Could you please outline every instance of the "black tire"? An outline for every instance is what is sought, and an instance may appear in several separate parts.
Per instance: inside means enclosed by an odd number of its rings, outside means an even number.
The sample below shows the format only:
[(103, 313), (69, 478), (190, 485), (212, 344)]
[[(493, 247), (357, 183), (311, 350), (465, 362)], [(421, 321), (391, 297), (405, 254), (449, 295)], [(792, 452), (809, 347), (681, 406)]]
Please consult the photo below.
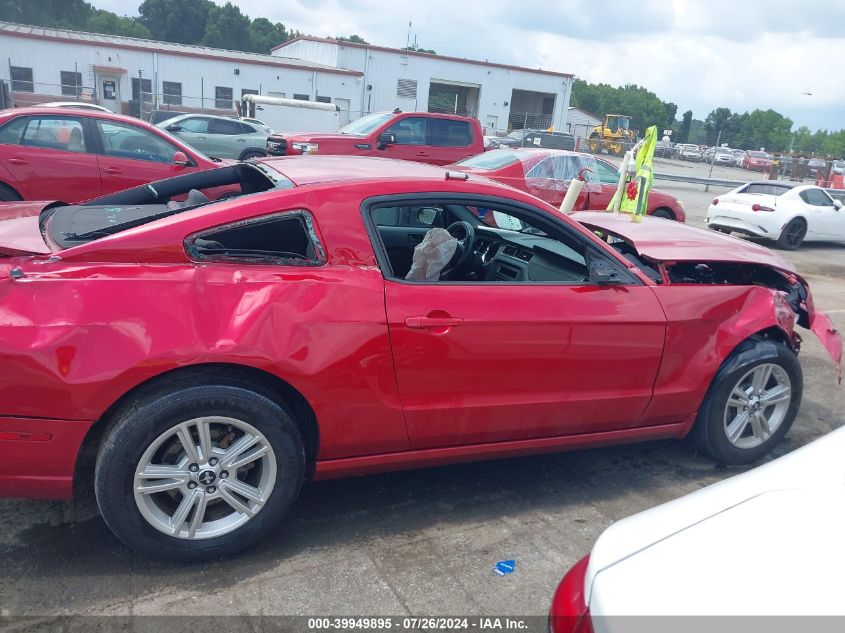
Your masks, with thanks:
[(801, 218), (793, 218), (784, 228), (775, 245), (780, 249), (787, 250), (796, 250), (803, 242), (807, 229), (807, 225), (805, 220)]
[[(278, 524), (298, 495), (305, 477), (305, 452), (301, 435), (290, 414), (274, 400), (245, 384), (207, 381), (193, 386), (187, 381), (178, 381), (167, 389), (156, 389), (142, 395), (120, 411), (100, 446), (95, 473), (96, 498), (103, 517), (114, 534), (129, 547), (147, 556), (175, 561), (201, 561), (233, 554), (252, 545), (266, 536)], [(225, 416), (246, 422), (263, 435), (275, 454), (276, 471), (272, 489), (264, 505), (242, 525), (223, 535), (201, 539), (180, 538), (166, 534), (155, 527), (142, 514), (133, 492), (135, 470), (146, 450), (161, 435), (178, 424), (202, 416)]]
[(262, 150), (252, 149), (248, 149), (240, 154), (239, 160), (244, 161), (255, 158), (260, 158), (266, 156), (266, 152)]
[(22, 198), (15, 190), (8, 186), (0, 183), (0, 202), (9, 202), (22, 201)]
[[(796, 353), (783, 343), (755, 336), (743, 342), (722, 365), (713, 380), (699, 411), (693, 430), (693, 436), (699, 446), (717, 462), (727, 465), (738, 465), (750, 463), (762, 457), (783, 440), (793, 423), (799, 409), (803, 391), (803, 375)], [(777, 365), (784, 370), (791, 383), (791, 398), (784, 417), (775, 431), (759, 445), (752, 448), (739, 448), (728, 439), (725, 417), (728, 400), (740, 380), (756, 367), (768, 364)]]
[(661, 218), (672, 220), (676, 219), (672, 211), (666, 208), (657, 208), (651, 215), (652, 217)]

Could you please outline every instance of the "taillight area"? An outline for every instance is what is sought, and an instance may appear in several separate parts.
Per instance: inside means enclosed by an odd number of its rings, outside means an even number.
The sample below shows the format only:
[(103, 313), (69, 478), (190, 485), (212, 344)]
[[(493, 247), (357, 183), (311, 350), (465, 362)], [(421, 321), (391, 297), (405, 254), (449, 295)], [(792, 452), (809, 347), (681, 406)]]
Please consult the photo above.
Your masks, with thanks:
[(588, 607), (585, 600), (584, 589), (585, 579), (589, 561), (588, 555), (577, 562), (564, 577), (558, 586), (553, 598), (549, 614), (549, 627), (550, 633), (593, 633), (592, 623)]
[(776, 211), (773, 208), (765, 206), (756, 203), (752, 205), (752, 211), (757, 212), (772, 212)]

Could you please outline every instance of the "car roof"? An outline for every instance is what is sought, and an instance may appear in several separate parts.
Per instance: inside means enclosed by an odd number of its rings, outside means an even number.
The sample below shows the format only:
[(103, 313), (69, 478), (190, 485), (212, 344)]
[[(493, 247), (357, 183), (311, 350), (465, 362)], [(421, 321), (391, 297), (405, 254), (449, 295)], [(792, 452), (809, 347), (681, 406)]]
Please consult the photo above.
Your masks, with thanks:
[(33, 116), (40, 115), (63, 116), (83, 116), (111, 120), (119, 122), (126, 122), (138, 125), (152, 127), (149, 123), (138, 118), (104, 111), (88, 109), (72, 108), (64, 108), (37, 106), (32, 107), (14, 108), (0, 111), (0, 117), (5, 118), (9, 118), (22, 115)]
[[(447, 180), (448, 173), (459, 174), (462, 180), (465, 173), (421, 163), (376, 157), (331, 155), (291, 156), (261, 158), (258, 162), (274, 169), (299, 186), (320, 183), (371, 180)], [(507, 190), (506, 186), (484, 179), (486, 184), (493, 184)]]
[(182, 113), (167, 120), (171, 123), (177, 120), (181, 120), (190, 117), (198, 117), (209, 118), (218, 120), (233, 121), (238, 121), (242, 119), (236, 115), (228, 116), (206, 114), (199, 112), (194, 113)]

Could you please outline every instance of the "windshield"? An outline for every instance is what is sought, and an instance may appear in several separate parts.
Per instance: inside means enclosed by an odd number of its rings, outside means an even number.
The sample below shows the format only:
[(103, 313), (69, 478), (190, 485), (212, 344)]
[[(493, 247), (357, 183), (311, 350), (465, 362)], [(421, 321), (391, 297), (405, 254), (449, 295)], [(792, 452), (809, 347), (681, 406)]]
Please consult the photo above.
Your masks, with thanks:
[(461, 160), (457, 164), (462, 166), (480, 169), (497, 169), (506, 165), (516, 163), (518, 159), (514, 151), (498, 149), (489, 151)]
[(389, 113), (372, 113), (354, 121), (339, 129), (340, 134), (345, 134), (359, 136), (364, 136), (368, 134), (390, 119), (393, 115)]
[(526, 134), (528, 130), (516, 130), (507, 135), (509, 136), (507, 137), (517, 140), (522, 140)]

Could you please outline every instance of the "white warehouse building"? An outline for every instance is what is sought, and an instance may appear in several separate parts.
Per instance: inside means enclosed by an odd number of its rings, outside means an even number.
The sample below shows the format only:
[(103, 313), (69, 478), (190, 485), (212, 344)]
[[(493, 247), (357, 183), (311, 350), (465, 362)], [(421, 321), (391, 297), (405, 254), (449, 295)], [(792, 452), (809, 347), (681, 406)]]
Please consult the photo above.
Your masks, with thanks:
[(242, 96), (249, 93), (331, 103), (339, 106), (341, 124), (370, 112), (396, 109), (451, 112), (477, 117), (489, 132), (530, 127), (565, 129), (573, 78), (569, 74), (321, 38), (301, 37), (282, 43), (268, 55), (0, 22), (0, 48), (7, 63), (0, 67), (0, 79), (8, 84), (15, 107), (60, 100), (91, 101), (120, 113), (145, 117), (154, 109), (232, 113)]

